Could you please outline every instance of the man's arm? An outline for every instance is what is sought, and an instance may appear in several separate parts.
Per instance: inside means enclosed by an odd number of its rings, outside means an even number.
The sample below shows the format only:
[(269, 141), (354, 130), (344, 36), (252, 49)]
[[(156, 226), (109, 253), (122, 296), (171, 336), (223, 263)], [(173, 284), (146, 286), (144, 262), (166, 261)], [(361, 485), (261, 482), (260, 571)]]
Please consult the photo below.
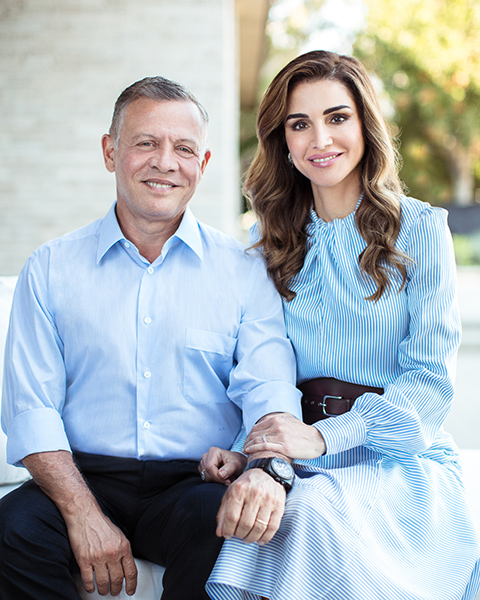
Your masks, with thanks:
[(88, 487), (69, 452), (62, 451), (34, 453), (24, 458), (23, 463), (37, 484), (58, 508), (66, 524), (69, 540), (76, 560), (80, 568), (83, 584), (87, 592), (91, 593), (95, 591), (95, 580), (99, 594), (105, 595), (109, 592), (115, 596), (121, 591), (124, 579), (127, 595), (134, 595), (137, 583), (137, 571), (129, 543), (123, 533), (105, 516)]
[[(235, 354), (236, 363), (229, 377), (228, 396), (243, 410), (243, 420), (247, 431), (276, 413), (288, 413), (293, 417), (301, 418), (300, 393), (295, 385), (296, 367), (293, 349), (286, 335), (281, 298), (268, 276), (264, 263), (261, 259), (255, 267), (249, 282), (250, 286), (237, 336), (237, 344)], [(259, 467), (245, 471), (229, 485), (218, 514), (217, 535), (227, 538), (234, 536), (249, 542), (267, 543), (278, 529), (285, 507), (286, 492), (284, 487)], [(248, 456), (249, 460), (276, 456), (289, 461), (285, 453), (271, 448), (255, 450)]]
[[(278, 529), (284, 512), (286, 493), (284, 487), (275, 481), (271, 476), (259, 469), (252, 469), (245, 472), (232, 482), (238, 471), (246, 465), (247, 459), (238, 453), (226, 451), (213, 447), (208, 454), (204, 454), (198, 470), (205, 471), (206, 480), (226, 483), (229, 487), (224, 497), (217, 518), (217, 536), (228, 538), (235, 536), (248, 543), (256, 542), (264, 544), (271, 540)], [(249, 455), (248, 462), (260, 458), (276, 456), (285, 460), (290, 460), (283, 454), (275, 450), (260, 450)], [(259, 419), (259, 424), (273, 415), (269, 414)]]

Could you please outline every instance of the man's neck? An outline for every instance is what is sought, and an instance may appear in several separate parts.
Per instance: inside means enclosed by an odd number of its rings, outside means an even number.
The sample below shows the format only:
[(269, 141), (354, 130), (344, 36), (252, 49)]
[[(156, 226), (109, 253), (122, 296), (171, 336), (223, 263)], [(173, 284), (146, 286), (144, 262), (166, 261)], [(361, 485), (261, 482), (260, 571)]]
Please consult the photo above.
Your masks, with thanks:
[(152, 264), (161, 254), (164, 244), (177, 230), (183, 218), (183, 214), (179, 216), (176, 220), (167, 222), (139, 220), (124, 218), (117, 213), (117, 218), (121, 229), (126, 239), (135, 245), (141, 255)]

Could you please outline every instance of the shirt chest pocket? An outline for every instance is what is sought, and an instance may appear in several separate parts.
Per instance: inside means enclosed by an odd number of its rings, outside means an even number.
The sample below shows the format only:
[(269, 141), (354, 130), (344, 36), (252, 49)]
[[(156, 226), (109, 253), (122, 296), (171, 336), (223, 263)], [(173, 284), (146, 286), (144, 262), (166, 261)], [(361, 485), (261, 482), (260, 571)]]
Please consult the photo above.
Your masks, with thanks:
[(229, 401), (226, 391), (229, 381), (229, 376), (234, 364), (234, 353), (236, 345), (236, 339), (228, 336), (213, 332), (194, 329), (187, 329), (185, 349), (184, 376), (184, 396), (191, 404), (209, 404)]

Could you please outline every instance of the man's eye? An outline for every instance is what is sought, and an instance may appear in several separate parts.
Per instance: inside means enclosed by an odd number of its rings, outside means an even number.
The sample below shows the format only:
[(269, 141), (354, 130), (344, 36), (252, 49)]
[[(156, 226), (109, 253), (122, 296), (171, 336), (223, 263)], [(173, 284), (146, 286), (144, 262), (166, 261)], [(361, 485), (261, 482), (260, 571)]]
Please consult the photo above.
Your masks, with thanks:
[(184, 146), (180, 146), (179, 148), (178, 146), (178, 150), (183, 153), (187, 153), (191, 154), (194, 152), (189, 148)]

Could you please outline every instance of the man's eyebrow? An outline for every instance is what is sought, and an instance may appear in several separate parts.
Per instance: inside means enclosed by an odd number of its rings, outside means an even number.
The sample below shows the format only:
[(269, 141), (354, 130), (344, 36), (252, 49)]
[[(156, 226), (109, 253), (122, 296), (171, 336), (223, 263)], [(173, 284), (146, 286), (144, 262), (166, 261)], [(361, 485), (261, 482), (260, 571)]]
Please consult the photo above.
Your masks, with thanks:
[[(323, 115), (327, 115), (333, 112), (346, 108), (350, 109), (352, 108), (348, 105), (340, 105), (326, 109), (323, 113)], [(288, 121), (289, 119), (304, 118), (309, 118), (307, 114), (303, 113), (292, 113), (286, 117), (285, 121)]]
[(192, 145), (197, 146), (199, 145), (197, 141), (195, 139), (191, 138), (181, 138), (176, 140), (175, 139), (176, 143), (184, 143)]
[[(156, 135), (146, 132), (139, 132), (133, 136), (133, 142), (142, 139), (150, 139), (155, 140), (159, 139)], [(174, 139), (174, 143), (183, 143), (192, 145), (199, 146), (199, 144), (194, 138), (182, 137), (183, 138)]]

